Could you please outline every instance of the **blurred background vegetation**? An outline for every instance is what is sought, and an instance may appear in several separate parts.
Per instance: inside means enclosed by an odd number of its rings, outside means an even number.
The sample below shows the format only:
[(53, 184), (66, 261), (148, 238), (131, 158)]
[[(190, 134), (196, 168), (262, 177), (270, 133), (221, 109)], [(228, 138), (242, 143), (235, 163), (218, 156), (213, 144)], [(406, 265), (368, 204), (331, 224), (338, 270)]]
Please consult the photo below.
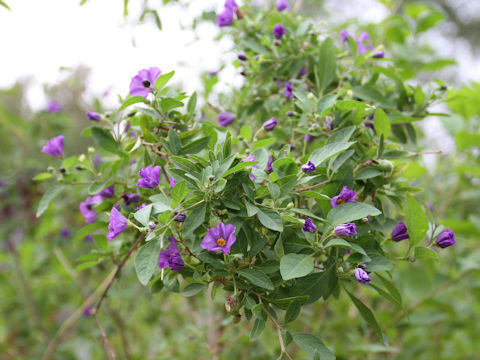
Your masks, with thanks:
[[(448, 83), (446, 102), (438, 105), (438, 112), (449, 114), (426, 120), (421, 137), (426, 151), (451, 144), (443, 154), (419, 158), (404, 164), (405, 182), (424, 189), (423, 199), (461, 241), (447, 252), (438, 251), (439, 262), (429, 260), (398, 266), (392, 274), (403, 296), (408, 316), (376, 294), (367, 290), (362, 294), (373, 309), (390, 342), (389, 347), (374, 339), (348, 300), (332, 299), (307, 306), (295, 325), (299, 331), (319, 333), (340, 359), (476, 359), (480, 351), (480, 175), (480, 84), (467, 81), (469, 72), (480, 66), (463, 60), (479, 58), (480, 2), (464, 0), (396, 1), (392, 0), (332, 1), (305, 0), (294, 3), (299, 13), (341, 28), (369, 31), (376, 44), (384, 43), (402, 78), (419, 83), (436, 77)], [(72, 194), (67, 198), (59, 198), (39, 220), (34, 216), (39, 197), (45, 190), (43, 182), (31, 180), (48, 166), (50, 159), (39, 152), (45, 140), (62, 132), (69, 138), (66, 151), (69, 155), (85, 153), (90, 143), (78, 134), (89, 124), (84, 114), (86, 109), (102, 111), (101, 99), (91, 101), (86, 85), (90, 70), (83, 67), (62, 70), (62, 81), (44, 88), (47, 99), (58, 101), (62, 109), (57, 113), (31, 109), (27, 98), (28, 80), (0, 91), (0, 234), (2, 241), (0, 256), (0, 359), (39, 359), (63, 322), (77, 309), (85, 312), (58, 341), (56, 355), (57, 359), (95, 359), (104, 357), (97, 326), (81, 305), (112, 269), (109, 263), (82, 270), (77, 267), (79, 256), (89, 253), (93, 246), (79, 229), (85, 225), (77, 207), (87, 194)], [(136, 280), (133, 266), (129, 264), (110, 292), (103, 316), (105, 327), (113, 346), (123, 359), (272, 359), (276, 353), (277, 339), (272, 329), (266, 329), (257, 342), (249, 342), (250, 324), (228, 316), (224, 309), (224, 299), (219, 293), (211, 301), (211, 294), (189, 298), (155, 289), (145, 289)], [(186, 5), (187, 1), (143, 1), (143, 16), (126, 15), (130, 21), (152, 21), (161, 27), (162, 7)], [(376, 20), (361, 17), (372, 6), (379, 8)], [(207, 9), (199, 21), (212, 21), (211, 9)], [(295, 359), (302, 359), (305, 353), (291, 351)], [(407, 244), (390, 244), (401, 248)]]

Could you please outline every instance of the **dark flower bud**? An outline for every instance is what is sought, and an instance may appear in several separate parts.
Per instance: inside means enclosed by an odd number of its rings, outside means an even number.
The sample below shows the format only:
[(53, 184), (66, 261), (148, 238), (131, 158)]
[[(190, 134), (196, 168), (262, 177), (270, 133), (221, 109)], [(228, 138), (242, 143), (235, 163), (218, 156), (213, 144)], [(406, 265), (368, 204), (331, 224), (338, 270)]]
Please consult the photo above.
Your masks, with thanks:
[(216, 178), (215, 177), (214, 175), (210, 175), (209, 177), (209, 181), (212, 181)]
[(114, 114), (110, 111), (105, 112), (104, 114), (106, 118), (109, 118)]
[(356, 278), (359, 283), (366, 284), (370, 282), (371, 280), (367, 273), (363, 269), (359, 268), (358, 268), (354, 270), (354, 274)]
[(174, 215), (175, 219), (174, 221), (178, 222), (182, 222), (183, 224), (184, 220), (185, 222), (186, 216), (185, 212), (180, 213), (177, 217), (178, 212), (174, 212), (173, 217)]
[(313, 221), (309, 218), (308, 218), (306, 219), (305, 220), (303, 228), (302, 226), (303, 231), (312, 233), (316, 232), (317, 228), (317, 227)]
[(305, 173), (315, 172), (316, 171), (316, 167), (314, 163), (309, 160), (306, 164), (302, 165), (301, 170)]
[(293, 111), (289, 111), (285, 114), (290, 117), (294, 116), (294, 112)]
[(241, 71), (240, 74), (241, 75), (245, 77), (246, 76), (246, 72), (245, 71)]
[(247, 60), (247, 56), (244, 54), (238, 54), (237, 57), (240, 61), (244, 61)]
[(156, 227), (156, 223), (152, 221), (150, 222), (149, 222), (148, 226), (150, 229), (154, 229)]
[(280, 46), (281, 43), (280, 40), (276, 39), (275, 41), (274, 39), (273, 45), (276, 46)]
[(448, 89), (446, 85), (441, 85), (443, 86), (440, 86), (439, 90), (444, 91), (446, 91)]
[(357, 234), (356, 227), (357, 226), (353, 223), (348, 223), (344, 224), (341, 224), (335, 227), (334, 232), (337, 236), (348, 236), (346, 237), (352, 236)]
[(399, 222), (392, 231), (392, 240), (396, 241), (397, 242), (409, 238), (409, 236), (406, 225), (402, 222)]
[(66, 169), (64, 167), (60, 167), (60, 169), (59, 169), (62, 174), (66, 173)]
[(76, 170), (80, 171), (84, 170), (84, 167), (80, 166), (81, 165), (76, 165), (75, 168)]
[(249, 155), (250, 154), (250, 150), (248, 149), (245, 150), (246, 155)]
[(445, 248), (454, 245), (456, 242), (454, 234), (451, 230), (447, 228), (439, 234), (436, 241), (438, 246), (441, 248)]

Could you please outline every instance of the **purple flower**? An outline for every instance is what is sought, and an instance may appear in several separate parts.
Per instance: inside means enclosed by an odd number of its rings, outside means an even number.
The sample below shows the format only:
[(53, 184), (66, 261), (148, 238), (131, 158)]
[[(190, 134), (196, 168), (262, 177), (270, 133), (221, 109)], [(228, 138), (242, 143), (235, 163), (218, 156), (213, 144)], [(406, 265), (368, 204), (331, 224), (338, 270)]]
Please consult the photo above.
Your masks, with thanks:
[(235, 243), (236, 239), (235, 234), (236, 229), (235, 225), (219, 223), (217, 227), (213, 227), (208, 230), (206, 234), (201, 243), (201, 247), (209, 251), (221, 251), (225, 254), (228, 254), (232, 245)]
[(142, 177), (138, 180), (137, 185), (138, 187), (145, 188), (153, 189), (157, 186), (159, 185), (160, 179), (160, 166), (154, 166), (150, 165), (145, 168), (143, 168), (139, 171), (139, 175)]
[(397, 242), (409, 238), (409, 235), (405, 223), (404, 223), (400, 221), (395, 227), (392, 231), (392, 233), (391, 235), (393, 240)]
[(267, 165), (267, 171), (268, 173), (272, 173), (274, 171), (273, 166), (273, 156), (270, 155)]
[(223, 12), (219, 13), (217, 17), (217, 25), (220, 27), (224, 27), (232, 25), (234, 20), (234, 13), (231, 9), (225, 8)]
[(439, 234), (436, 241), (438, 246), (441, 248), (445, 248), (454, 245), (456, 242), (454, 234), (451, 230), (447, 228)]
[(360, 268), (358, 268), (354, 270), (354, 274), (356, 278), (359, 283), (366, 284), (370, 282), (371, 280), (367, 273), (367, 272)]
[(384, 58), (385, 54), (384, 51), (380, 51), (376, 52), (373, 56), (373, 58), (380, 59), (380, 58)]
[(278, 23), (274, 25), (273, 32), (275, 38), (277, 39), (281, 39), (285, 33), (286, 32), (284, 27), (280, 24), (278, 24)]
[(314, 136), (309, 134), (305, 134), (304, 139), (305, 142), (308, 143), (312, 143), (315, 139), (315, 137)]
[(170, 242), (169, 246), (165, 249), (160, 251), (160, 255), (158, 260), (158, 264), (159, 268), (163, 269), (169, 267), (171, 270), (178, 271), (182, 270), (184, 267), (184, 263), (179, 252), (176, 240), (172, 235), (168, 239)]
[(103, 201), (101, 196), (97, 194), (97, 195), (91, 197), (87, 197), (86, 200), (79, 205), (79, 209), (82, 215), (85, 219), (87, 224), (94, 222), (96, 219), (96, 215), (97, 215), (96, 211), (92, 209), (94, 206), (99, 204)]
[[(242, 159), (243, 163), (244, 162), (256, 161), (255, 156), (254, 158), (253, 154)], [(250, 173), (249, 176), (252, 181), (255, 181), (255, 177), (253, 173)], [(250, 166), (250, 168), (258, 168), (258, 164), (253, 164), (255, 165)]]
[(370, 44), (365, 45), (364, 41), (365, 42), (370, 41), (370, 38), (368, 33), (366, 32), (362, 32), (364, 33), (361, 33), (356, 42), (357, 42), (357, 49), (358, 54), (362, 55), (363, 54), (368, 50), (373, 50), (373, 46)]
[(308, 217), (305, 221), (303, 228), (302, 226), (303, 231), (313, 233), (315, 233), (317, 229), (317, 227), (313, 221), (309, 218)]
[(305, 173), (315, 172), (316, 171), (316, 167), (314, 163), (309, 160), (306, 164), (302, 165), (301, 170)]
[(71, 232), (69, 228), (66, 227), (62, 229), (60, 233), (62, 237), (68, 238), (70, 236)]
[(218, 115), (218, 121), (220, 126), (225, 127), (231, 123), (235, 120), (235, 116), (233, 113), (227, 112), (223, 112)]
[(244, 61), (247, 60), (247, 56), (244, 54), (238, 54), (237, 57), (240, 61)]
[(96, 166), (100, 165), (102, 161), (102, 157), (100, 155), (96, 154), (95, 154), (92, 161), (94, 166)]
[(299, 72), (298, 71), (297, 77), (302, 77), (306, 75), (307, 73), (307, 72), (304, 66), (302, 66), (302, 67)]
[(64, 136), (60, 135), (49, 140), (46, 145), (42, 148), (41, 152), (57, 157), (62, 157), (64, 152)]
[(272, 118), (264, 123), (264, 129), (268, 131), (271, 131), (277, 126), (278, 122), (273, 116)]
[(131, 96), (141, 96), (146, 98), (151, 91), (151, 87), (154, 86), (157, 79), (161, 74), (161, 70), (156, 67), (151, 67), (148, 69), (143, 69), (139, 71), (137, 75), (132, 78), (129, 87)]
[(177, 182), (171, 175), (169, 178), (169, 183), (171, 188), (173, 188), (177, 183)]
[(109, 230), (107, 234), (107, 239), (111, 241), (112, 240), (118, 236), (126, 230), (128, 225), (126, 217), (122, 214), (121, 213), (117, 208), (113, 207), (111, 210), (109, 220), (109, 224), (108, 228)]
[(114, 184), (103, 189), (98, 195), (102, 196), (104, 198), (112, 198), (114, 195)]
[(86, 306), (88, 307), (85, 307), (83, 311), (82, 316), (87, 317), (91, 316), (93, 314), (93, 310), (90, 306)]
[(136, 193), (124, 193), (123, 197), (124, 201), (127, 206), (134, 203), (138, 203), (140, 200), (140, 195)]
[(138, 211), (142, 209), (146, 206), (146, 204), (142, 204), (135, 209)]
[(289, 111), (285, 114), (289, 117), (290, 117), (294, 116), (294, 112), (293, 111)]
[(238, 9), (238, 6), (235, 0), (226, 0), (224, 6), (225, 9), (229, 9), (234, 12), (235, 11)]
[(174, 212), (173, 217), (175, 217), (174, 221), (178, 222), (182, 222), (183, 224), (184, 220), (185, 222), (186, 216), (185, 212), (180, 213), (177, 217), (178, 212)]
[(340, 33), (341, 37), (341, 39), (342, 43), (343, 43), (347, 42), (349, 37), (353, 37), (351, 38), (355, 39), (355, 35), (347, 30), (346, 29), (342, 29)]
[(353, 223), (348, 223), (344, 224), (341, 224), (335, 227), (334, 232), (337, 236), (352, 236), (357, 234), (356, 227), (357, 226)]
[(60, 104), (56, 101), (54, 100), (52, 100), (48, 102), (47, 107), (47, 112), (55, 114), (60, 113), (62, 109)]
[(332, 207), (335, 207), (341, 204), (347, 203), (348, 202), (356, 202), (355, 197), (356, 199), (357, 193), (353, 190), (348, 189), (348, 187), (344, 186), (339, 194), (331, 199), (330, 202)]
[(284, 82), (284, 85), (285, 89), (283, 94), (284, 96), (285, 97), (291, 100), (293, 99), (293, 84), (292, 84), (288, 82)]
[(287, 0), (277, 0), (276, 3), (276, 7), (278, 11), (289, 10), (291, 9), (289, 4)]
[(96, 121), (101, 121), (102, 117), (101, 115), (95, 112), (94, 112), (87, 110), (86, 113), (86, 115), (89, 120)]

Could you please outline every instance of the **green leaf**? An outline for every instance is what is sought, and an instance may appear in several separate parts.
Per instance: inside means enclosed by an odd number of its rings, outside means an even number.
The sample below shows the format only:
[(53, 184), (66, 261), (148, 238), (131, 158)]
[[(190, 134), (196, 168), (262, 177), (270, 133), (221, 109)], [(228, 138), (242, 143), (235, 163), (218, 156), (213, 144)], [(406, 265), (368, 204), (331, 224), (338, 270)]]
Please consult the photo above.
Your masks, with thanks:
[(291, 293), (300, 296), (309, 296), (307, 303), (310, 304), (316, 301), (325, 294), (328, 287), (329, 279), (332, 277), (336, 277), (335, 268), (333, 266), (323, 272), (319, 273), (313, 273), (302, 278), (297, 279), (292, 289)]
[(168, 139), (173, 155), (177, 155), (181, 154), (182, 148), (182, 146), (180, 138), (179, 138), (177, 133), (172, 129), (170, 129), (168, 133)]
[(164, 87), (173, 76), (175, 72), (173, 71), (172, 70), (171, 72), (161, 75), (158, 77), (155, 83), (155, 88), (157, 91)]
[(289, 175), (293, 175), (297, 173), (298, 171), (298, 167), (295, 162), (295, 161), (289, 158), (282, 158), (273, 162), (272, 166), (274, 170), (275, 173), (281, 178)]
[(373, 103), (385, 108), (390, 108), (393, 104), (379, 92), (376, 88), (372, 86), (367, 85), (365, 86), (357, 86), (353, 88), (353, 91), (356, 96), (363, 100), (372, 102)]
[(181, 101), (171, 98), (162, 98), (160, 102), (160, 105), (163, 112), (167, 112), (172, 109), (179, 107), (183, 107), (184, 105), (185, 104)]
[(172, 208), (176, 208), (186, 196), (188, 194), (189, 190), (186, 186), (186, 182), (182, 180), (176, 184), (172, 190)]
[(314, 267), (313, 261), (309, 255), (299, 254), (290, 253), (282, 257), (280, 263), (280, 272), (283, 280), (288, 280), (303, 277), (307, 275), (313, 271)]
[(379, 136), (383, 133), (385, 140), (389, 137), (391, 129), (390, 122), (390, 120), (382, 109), (377, 108), (374, 117), (374, 127), (376, 132)]
[(337, 142), (335, 143), (328, 144), (321, 148), (317, 149), (311, 154), (310, 159), (316, 166), (318, 166), (323, 162), (336, 155), (348, 149), (355, 142)]
[(97, 221), (86, 225), (79, 230), (75, 232), (72, 242), (76, 242), (77, 241), (82, 240), (88, 235), (96, 231), (105, 227), (105, 224)]
[(377, 168), (373, 167), (367, 167), (365, 168), (361, 168), (355, 176), (355, 180), (365, 180), (379, 176), (384, 175), (383, 171), (382, 171)]
[(128, 107), (134, 104), (141, 103), (143, 103), (148, 104), (149, 102), (147, 99), (141, 96), (132, 96), (134, 97), (130, 97), (126, 100), (124, 102), (120, 107), (118, 110), (118, 112), (119, 112)]
[(186, 297), (190, 297), (195, 295), (200, 292), (206, 287), (205, 284), (196, 282), (195, 282), (187, 285), (182, 291), (182, 295)]
[(246, 139), (247, 142), (251, 141), (252, 134), (252, 130), (251, 126), (247, 125), (243, 125), (240, 131), (240, 135), (245, 139)]
[(6, 9), (11, 10), (10, 8), (4, 1), (0, 0), (0, 5), (6, 8)]
[(335, 360), (335, 356), (325, 345), (321, 340), (312, 334), (304, 333), (292, 333), (292, 339), (299, 347), (310, 355), (314, 356), (318, 354), (322, 360)]
[(223, 177), (225, 177), (231, 174), (239, 171), (245, 168), (259, 163), (257, 161), (253, 161), (243, 162), (243, 161), (241, 162), (229, 170), (225, 172), (222, 176)]
[(35, 176), (32, 180), (35, 181), (39, 181), (51, 178), (53, 175), (50, 173), (44, 172)]
[(258, 218), (262, 224), (263, 225), (267, 228), (275, 231), (282, 232), (283, 230), (283, 225), (281, 217), (278, 213), (272, 210), (262, 209), (264, 210), (259, 210), (258, 215), (257, 213)]
[(146, 206), (134, 213), (134, 218), (142, 224), (142, 225), (147, 226), (149, 222), (152, 209), (153, 205), (151, 204), (150, 204)]
[(428, 221), (426, 216), (421, 206), (417, 202), (411, 194), (407, 194), (406, 207), (406, 224), (409, 235), (409, 240), (411, 247), (417, 244), (424, 239), (428, 229)]
[(271, 280), (261, 271), (253, 269), (242, 269), (238, 271), (239, 275), (245, 278), (251, 283), (256, 286), (263, 288), (267, 290), (274, 290), (274, 286)]
[(335, 227), (335, 226), (371, 216), (377, 216), (381, 214), (379, 210), (372, 206), (364, 203), (358, 202), (350, 203), (341, 204), (334, 208), (329, 212), (327, 216), (327, 220)]
[(184, 231), (187, 233), (192, 233), (196, 229), (204, 222), (205, 218), (206, 208), (206, 204), (202, 203), (199, 207), (195, 208), (187, 217), (184, 223)]
[(190, 142), (183, 147), (182, 150), (184, 154), (195, 154), (207, 147), (210, 141), (210, 137), (203, 137)]
[(251, 217), (255, 216), (260, 210), (260, 209), (246, 200), (245, 199), (245, 204), (248, 216)]
[(349, 242), (343, 239), (335, 238), (329, 241), (325, 246), (325, 248), (331, 247), (332, 246), (336, 246), (353, 250), (363, 255), (368, 256), (364, 249), (359, 245), (352, 243)]
[(134, 263), (137, 276), (141, 284), (145, 286), (147, 285), (157, 266), (157, 262), (159, 257), (160, 249), (160, 242), (156, 239), (148, 242), (141, 247), (135, 258)]
[(113, 137), (111, 133), (103, 128), (95, 126), (91, 128), (92, 135), (98, 145), (105, 150), (114, 153), (119, 153), (119, 148), (118, 144)]
[(41, 216), (47, 209), (50, 203), (65, 187), (62, 185), (55, 185), (47, 190), (44, 194), (41, 199), (37, 210), (36, 215), (37, 218)]
[(191, 96), (187, 104), (187, 111), (190, 113), (194, 112), (197, 104), (197, 94), (195, 91)]
[(429, 248), (425, 247), (417, 247), (416, 246), (414, 255), (416, 259), (423, 260), (432, 260), (436, 262), (440, 261), (439, 260), (438, 254), (433, 250)]
[(260, 318), (256, 318), (250, 334), (250, 341), (255, 341), (260, 335), (263, 331), (265, 327), (265, 322), (264, 320)]
[(347, 290), (346, 290), (353, 303), (360, 313), (363, 318), (373, 329), (380, 338), (385, 341), (382, 331), (376, 320), (374, 315), (372, 311), (357, 298)]
[(300, 314), (302, 305), (301, 304), (299, 301), (295, 301), (291, 302), (286, 311), (285, 318), (285, 323), (287, 323), (295, 320), (298, 316)]
[(269, 148), (267, 147), (276, 142), (276, 138), (272, 137), (270, 138), (268, 138), (260, 140), (256, 142), (255, 143), (252, 148), (252, 151), (256, 151), (255, 150), (263, 147), (264, 148)]
[(330, 85), (335, 78), (336, 74), (336, 52), (334, 44), (332, 38), (327, 38), (322, 44), (320, 48), (320, 54), (316, 68), (317, 77), (320, 89), (319, 89), (322, 93)]

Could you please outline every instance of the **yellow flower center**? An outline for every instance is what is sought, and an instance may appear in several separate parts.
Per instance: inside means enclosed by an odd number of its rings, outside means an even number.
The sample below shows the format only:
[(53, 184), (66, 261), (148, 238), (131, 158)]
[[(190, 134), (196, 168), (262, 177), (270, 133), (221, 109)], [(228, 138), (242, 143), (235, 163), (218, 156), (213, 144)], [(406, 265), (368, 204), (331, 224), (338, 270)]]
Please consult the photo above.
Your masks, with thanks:
[(338, 198), (337, 200), (337, 204), (343, 204), (347, 202), (342, 198)]
[(226, 243), (226, 242), (223, 238), (219, 238), (217, 241), (217, 245), (221, 247), (224, 247)]

